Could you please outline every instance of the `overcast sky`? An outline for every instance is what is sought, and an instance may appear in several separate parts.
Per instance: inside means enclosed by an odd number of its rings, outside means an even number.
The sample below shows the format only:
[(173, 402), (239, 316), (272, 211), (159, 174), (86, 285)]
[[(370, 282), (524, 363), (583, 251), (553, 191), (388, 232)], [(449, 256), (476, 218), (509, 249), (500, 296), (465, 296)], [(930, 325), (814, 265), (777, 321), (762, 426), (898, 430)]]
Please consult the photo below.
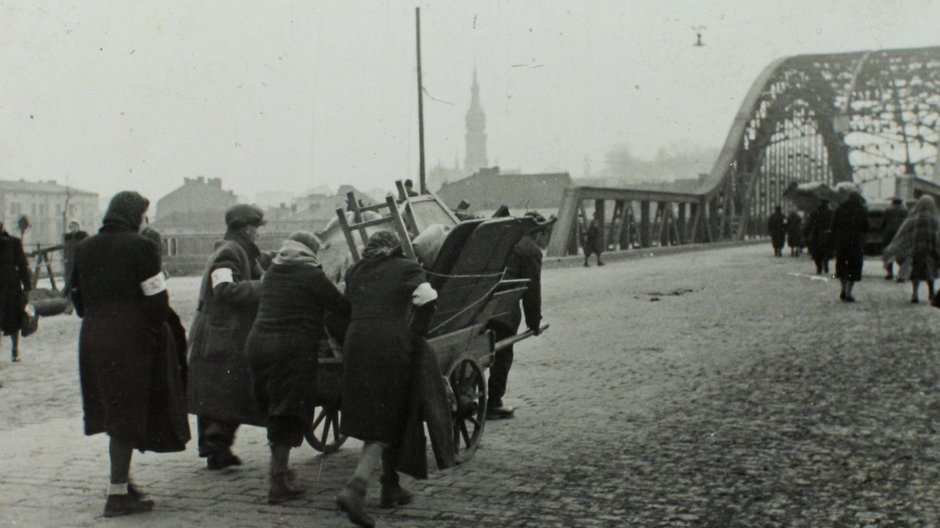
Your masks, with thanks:
[[(487, 123), (489, 163), (529, 172), (564, 169), (579, 178), (587, 155), (598, 171), (610, 146), (626, 142), (639, 157), (652, 157), (659, 148), (683, 143), (720, 148), (744, 94), (760, 71), (775, 58), (797, 54), (940, 45), (940, 2), (920, 1), (557, 1), (391, 2), (176, 0), (102, 1), (0, 0), (0, 179), (55, 180), (108, 196), (122, 189), (138, 189), (154, 201), (192, 176), (221, 177), (225, 187), (252, 199), (259, 190), (301, 191), (322, 184), (389, 188), (394, 180), (418, 177), (418, 138), (415, 63), (415, 5), (421, 6), (424, 86), (433, 100), (425, 98), (427, 166), (464, 159), (464, 117), (469, 102), (472, 73), (476, 66)], [(703, 26), (704, 47), (694, 47), (694, 26)]]

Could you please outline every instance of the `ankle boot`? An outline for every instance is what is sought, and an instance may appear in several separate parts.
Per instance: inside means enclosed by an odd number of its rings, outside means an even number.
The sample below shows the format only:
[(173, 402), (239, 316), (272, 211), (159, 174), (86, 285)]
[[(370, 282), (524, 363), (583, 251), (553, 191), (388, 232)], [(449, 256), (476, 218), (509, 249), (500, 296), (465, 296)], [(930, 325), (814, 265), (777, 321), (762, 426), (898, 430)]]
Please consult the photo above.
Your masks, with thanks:
[(373, 518), (364, 511), (364, 501), (367, 487), (367, 483), (361, 479), (354, 478), (342, 489), (336, 499), (337, 505), (341, 511), (346, 512), (350, 521), (358, 526), (369, 528), (374, 527), (375, 522)]
[(380, 501), (380, 507), (386, 509), (392, 508), (409, 504), (413, 501), (413, 493), (397, 484), (388, 486), (384, 485), (382, 487)]
[(269, 504), (279, 504), (303, 496), (306, 490), (306, 487), (293, 481), (292, 474), (288, 471), (281, 471), (272, 475), (268, 497)]

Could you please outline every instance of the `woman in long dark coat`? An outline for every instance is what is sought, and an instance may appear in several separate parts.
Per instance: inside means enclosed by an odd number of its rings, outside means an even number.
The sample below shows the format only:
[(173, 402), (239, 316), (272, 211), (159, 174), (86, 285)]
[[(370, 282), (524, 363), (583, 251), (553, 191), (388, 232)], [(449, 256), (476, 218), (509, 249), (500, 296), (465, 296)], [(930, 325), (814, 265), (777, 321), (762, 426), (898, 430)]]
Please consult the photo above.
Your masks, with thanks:
[(802, 218), (799, 212), (795, 210), (788, 215), (786, 224), (787, 228), (787, 244), (791, 250), (791, 256), (796, 257), (800, 256), (804, 244), (803, 239), (803, 233)]
[(832, 219), (833, 213), (827, 200), (822, 200), (815, 210), (810, 213), (805, 226), (805, 241), (810, 254), (816, 266), (816, 274), (829, 274), (829, 261), (832, 257), (833, 252), (832, 243)]
[(0, 219), (0, 331), (11, 338), (11, 361), (19, 361), (18, 338), (24, 322), (24, 310), (31, 287), (31, 281), (29, 267), (20, 239), (10, 235), (4, 230), (2, 219)]
[(787, 229), (786, 216), (783, 214), (780, 206), (775, 206), (775, 211), (768, 217), (768, 231), (771, 237), (774, 254), (774, 256), (778, 257), (782, 256), (782, 249), (786, 239)]
[(836, 268), (836, 276), (841, 282), (840, 300), (847, 302), (855, 302), (852, 291), (856, 282), (861, 281), (864, 255), (863, 248), (865, 236), (869, 226), (868, 219), (868, 214), (861, 195), (856, 192), (851, 192), (845, 202), (837, 207), (833, 215), (832, 226), (832, 236), (835, 246)]
[(311, 424), (315, 404), (318, 357), (321, 340), (327, 338), (324, 329), (324, 315), (328, 312), (344, 317), (349, 317), (349, 302), (321, 270), (316, 255), (320, 243), (312, 233), (296, 232), (285, 241), (262, 278), (258, 313), (247, 339), (246, 347), (254, 395), (267, 415), (267, 435), (271, 449), (269, 503), (279, 503), (301, 496), (306, 488), (294, 483), (288, 468), (290, 449), (301, 445), (305, 431)]
[(355, 473), (336, 499), (339, 507), (347, 512), (351, 521), (360, 526), (372, 526), (375, 522), (362, 508), (369, 477), (381, 457), (383, 469), (380, 506), (388, 508), (409, 503), (412, 499), (412, 494), (400, 486), (396, 470), (398, 445), (404, 431), (410, 399), (412, 372), (413, 338), (426, 332), (422, 323), (409, 328), (409, 318), (414, 309), (415, 320), (426, 321), (433, 307), (437, 294), (426, 281), (424, 273), (417, 261), (404, 256), (398, 239), (390, 232), (377, 232), (370, 237), (361, 260), (347, 271), (345, 292), (352, 305), (351, 323), (345, 337), (341, 432), (363, 440), (365, 444)]
[(154, 502), (142, 498), (128, 481), (132, 450), (163, 452), (182, 451), (190, 438), (185, 403), (176, 352), (166, 324), (168, 303), (159, 250), (138, 232), (149, 202), (136, 192), (125, 191), (117, 194), (111, 201), (98, 234), (82, 242), (76, 247), (72, 275), (69, 282), (72, 301), (82, 322), (79, 345), (79, 362), (86, 435), (106, 432), (110, 437), (111, 483), (104, 516), (124, 515), (151, 510)]

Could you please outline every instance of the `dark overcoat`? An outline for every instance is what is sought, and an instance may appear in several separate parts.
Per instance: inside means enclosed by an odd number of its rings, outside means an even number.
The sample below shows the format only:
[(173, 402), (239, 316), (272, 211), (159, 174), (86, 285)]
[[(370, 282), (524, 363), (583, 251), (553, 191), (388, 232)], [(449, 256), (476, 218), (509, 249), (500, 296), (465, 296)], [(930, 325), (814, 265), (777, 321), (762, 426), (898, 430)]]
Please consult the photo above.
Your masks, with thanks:
[(525, 236), (514, 246), (507, 262), (505, 279), (529, 279), (528, 289), (521, 299), (522, 310), (517, 302), (506, 316), (492, 320), (491, 324), (497, 333), (497, 340), (515, 334), (524, 317), (527, 328), (533, 329), (538, 328), (541, 320), (541, 286), (540, 282), (542, 263), (542, 251), (530, 236)]
[(0, 227), (0, 328), (5, 335), (9, 335), (19, 331), (23, 324), (24, 308), (27, 295), (31, 288), (31, 284), (29, 266), (20, 239), (10, 235)]
[[(136, 449), (163, 452), (183, 450), (190, 437), (179, 365), (166, 321), (169, 307), (167, 293), (160, 286), (162, 282), (160, 253), (151, 242), (137, 233), (132, 224), (106, 217), (104, 226), (98, 234), (76, 246), (70, 285), (73, 304), (82, 322), (79, 344), (79, 366), (85, 421), (85, 434), (90, 435), (102, 432), (131, 441)], [(144, 283), (152, 284), (146, 295)]]
[(261, 293), (258, 313), (248, 337), (246, 347), (255, 398), (269, 417), (291, 417), (310, 424), (316, 402), (317, 390), (316, 382), (320, 340), (327, 338), (324, 329), (324, 315), (328, 312), (349, 318), (349, 302), (320, 269), (309, 263), (297, 262), (286, 262), (273, 264), (265, 273), (261, 283)]
[(347, 271), (345, 292), (352, 305), (351, 322), (345, 338), (342, 404), (341, 432), (360, 439), (398, 443), (401, 439), (408, 414), (413, 376), (413, 337), (409, 329), (409, 319), (412, 309), (412, 294), (419, 285), (427, 280), (418, 262), (400, 255), (381, 259), (363, 259)]
[(800, 248), (804, 246), (803, 235), (803, 229), (802, 220), (799, 214), (795, 210), (789, 214), (786, 224), (787, 234), (787, 245), (792, 248)]
[(833, 213), (831, 208), (827, 204), (823, 203), (810, 213), (804, 228), (805, 242), (812, 257), (817, 260), (826, 260), (832, 258), (833, 254), (832, 219)]
[[(256, 315), (259, 300), (261, 270), (256, 260), (260, 252), (252, 242), (237, 240), (238, 236), (227, 235), (226, 239), (220, 242), (210, 257), (202, 278), (197, 311), (190, 332), (189, 366), (187, 391), (190, 413), (224, 422), (265, 425), (265, 415), (253, 398), (245, 344)], [(231, 282), (222, 282), (213, 286), (212, 274), (218, 270), (231, 272)]]
[(782, 212), (773, 212), (768, 219), (768, 231), (771, 237), (773, 247), (778, 249), (783, 247), (786, 237), (787, 230), (786, 217)]
[(861, 280), (864, 255), (863, 251), (865, 236), (869, 228), (868, 213), (860, 198), (848, 200), (837, 207), (833, 215), (832, 224), (832, 236), (834, 244), (836, 261), (836, 277), (843, 280), (856, 281)]

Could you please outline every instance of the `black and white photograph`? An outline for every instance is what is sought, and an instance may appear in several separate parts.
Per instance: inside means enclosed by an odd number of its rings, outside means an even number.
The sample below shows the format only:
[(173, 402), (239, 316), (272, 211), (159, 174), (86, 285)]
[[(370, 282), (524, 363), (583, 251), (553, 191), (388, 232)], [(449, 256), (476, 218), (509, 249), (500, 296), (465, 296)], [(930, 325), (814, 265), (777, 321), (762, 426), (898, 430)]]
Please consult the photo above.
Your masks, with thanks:
[(456, 528), (927, 528), (940, 526), (940, 5), (934, 0), (712, 0), (488, 0), (58, 1), (0, 0), (0, 526), (31, 528), (321, 527)]

